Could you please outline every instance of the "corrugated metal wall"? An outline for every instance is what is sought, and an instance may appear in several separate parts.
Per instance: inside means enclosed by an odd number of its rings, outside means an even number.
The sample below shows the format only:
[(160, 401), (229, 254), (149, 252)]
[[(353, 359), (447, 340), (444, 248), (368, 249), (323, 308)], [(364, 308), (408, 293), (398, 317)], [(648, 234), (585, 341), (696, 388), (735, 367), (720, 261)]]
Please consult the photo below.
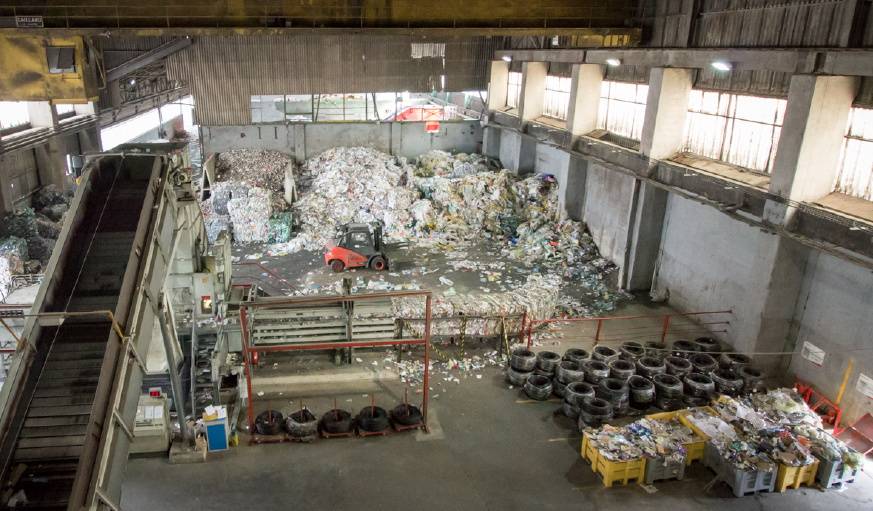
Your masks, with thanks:
[(446, 42), (445, 66), (441, 58), (412, 59), (410, 43), (424, 41), (419, 37), (352, 34), (336, 35), (246, 36), (208, 36), (197, 38), (193, 46), (168, 58), (168, 75), (187, 84), (195, 97), (197, 122), (206, 125), (223, 125), (246, 124), (250, 123), (250, 96), (262, 94), (295, 94), (410, 91), (415, 92), (429, 92), (439, 87), (441, 75), (445, 75), (446, 90), (457, 91), (486, 89), (488, 64), (495, 49), (502, 46), (502, 38), (474, 38), (437, 41), (429, 39), (425, 42)]
[(33, 149), (27, 149), (4, 154), (0, 158), (0, 170), (3, 176), (4, 183), (8, 183), (7, 208), (11, 209), (13, 204), (20, 201), (38, 188), (40, 184), (37, 163)]

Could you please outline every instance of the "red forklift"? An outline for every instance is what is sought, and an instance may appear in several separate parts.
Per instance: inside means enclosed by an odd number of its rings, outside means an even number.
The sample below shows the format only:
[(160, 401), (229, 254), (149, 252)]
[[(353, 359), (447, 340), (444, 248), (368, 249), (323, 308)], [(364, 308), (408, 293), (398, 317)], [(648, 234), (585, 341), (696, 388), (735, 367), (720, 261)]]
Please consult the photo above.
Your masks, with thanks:
[(388, 258), (384, 251), (383, 230), (381, 223), (373, 222), (371, 223), (351, 223), (340, 226), (337, 230), (334, 243), (327, 246), (324, 255), (324, 261), (334, 272), (338, 273), (351, 268), (367, 268), (377, 271), (383, 271), (388, 269)]

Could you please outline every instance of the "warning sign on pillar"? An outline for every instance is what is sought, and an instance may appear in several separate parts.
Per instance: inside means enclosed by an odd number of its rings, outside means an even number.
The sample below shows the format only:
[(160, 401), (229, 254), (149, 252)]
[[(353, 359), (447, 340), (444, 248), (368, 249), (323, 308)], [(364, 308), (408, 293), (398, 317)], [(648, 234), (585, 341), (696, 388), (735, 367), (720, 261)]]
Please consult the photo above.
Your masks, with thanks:
[(440, 130), (440, 122), (438, 121), (429, 121), (425, 122), (425, 132), (428, 133), (438, 133)]
[(862, 373), (860, 373), (856, 387), (856, 390), (863, 395), (869, 398), (873, 398), (873, 379)]
[(822, 366), (826, 355), (825, 351), (809, 342), (805, 341), (802, 348), (801, 354), (803, 358), (820, 367)]

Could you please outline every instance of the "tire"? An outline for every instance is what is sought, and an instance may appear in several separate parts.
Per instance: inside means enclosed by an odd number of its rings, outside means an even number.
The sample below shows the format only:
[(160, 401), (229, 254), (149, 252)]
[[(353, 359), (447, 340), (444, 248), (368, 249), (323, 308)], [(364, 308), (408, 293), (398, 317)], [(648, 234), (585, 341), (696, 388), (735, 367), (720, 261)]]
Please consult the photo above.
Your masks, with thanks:
[(652, 378), (656, 390), (656, 394), (658, 397), (671, 398), (681, 398), (684, 389), (682, 380), (675, 376), (666, 374), (658, 374)]
[(652, 357), (643, 357), (636, 361), (636, 374), (649, 378), (653, 378), (656, 374), (662, 374), (666, 373), (666, 366), (662, 360)]
[(719, 359), (720, 366), (723, 368), (730, 369), (738, 373), (740, 367), (750, 365), (752, 361), (750, 357), (739, 353), (722, 353)]
[(547, 374), (553, 375), (561, 359), (559, 354), (549, 351), (543, 351), (536, 354), (536, 367)]
[(317, 435), (318, 425), (318, 418), (307, 409), (303, 408), (287, 416), (285, 422), (286, 430), (291, 437), (299, 439), (313, 438)]
[(589, 352), (583, 349), (571, 348), (566, 351), (563, 357), (563, 360), (567, 360), (575, 362), (581, 366), (582, 362), (588, 360), (591, 356)]
[(552, 380), (546, 376), (540, 375), (532, 375), (524, 384), (523, 389), (526, 395), (532, 399), (542, 401), (544, 401), (548, 399), (552, 392)]
[(751, 366), (743, 366), (738, 370), (738, 374), (742, 379), (744, 383), (742, 391), (744, 393), (751, 393), (763, 390), (763, 381), (765, 376), (763, 371)]
[(371, 259), (369, 265), (370, 269), (377, 271), (383, 271), (387, 269), (387, 261), (381, 256), (376, 256)]
[[(648, 405), (654, 401), (656, 392), (655, 387), (651, 380), (638, 375), (633, 375), (628, 379), (628, 383), (631, 405)], [(645, 409), (645, 406), (640, 407)]]
[(572, 418), (578, 417), (581, 405), (587, 399), (591, 399), (595, 397), (595, 390), (593, 386), (584, 382), (573, 382), (566, 386), (562, 410), (565, 415)]
[(735, 397), (741, 392), (744, 385), (743, 379), (730, 369), (716, 369), (710, 376), (715, 384), (716, 390), (720, 393)]
[(581, 431), (588, 427), (598, 427), (613, 417), (613, 412), (612, 405), (608, 402), (602, 399), (596, 398), (592, 398), (584, 401), (581, 406), (578, 426)]
[(566, 393), (566, 384), (561, 382), (557, 377), (552, 380), (552, 386), (553, 392), (556, 396), (560, 397), (564, 397)]
[(610, 403), (612, 407), (614, 417), (625, 413), (629, 404), (629, 386), (625, 380), (614, 378), (605, 378), (599, 383), (595, 393), (596, 397), (600, 398)]
[(718, 366), (716, 359), (705, 353), (696, 353), (691, 355), (688, 359), (694, 368), (693, 372), (696, 372), (706, 374), (710, 373), (715, 370)]
[(672, 356), (665, 357), (664, 361), (666, 368), (666, 373), (672, 375), (676, 376), (681, 378), (693, 371), (692, 363), (687, 359), (670, 355)]
[(678, 357), (685, 358), (689, 358), (690, 355), (698, 351), (697, 349), (697, 345), (687, 340), (677, 340), (672, 343), (671, 348), (671, 354)]
[(702, 373), (696, 372), (692, 372), (685, 376), (683, 380), (685, 393), (693, 397), (706, 398), (710, 398), (715, 391), (715, 384), (710, 377)]
[(529, 350), (525, 349), (514, 350), (510, 358), (510, 366), (517, 371), (522, 372), (529, 372), (534, 370), (536, 366), (537, 360), (536, 354)]
[(422, 415), (420, 409), (412, 405), (404, 404), (400, 404), (391, 410), (390, 417), (393, 422), (405, 426), (410, 426), (422, 423)]
[(633, 341), (628, 341), (621, 344), (620, 350), (620, 358), (634, 362), (645, 355), (645, 349), (641, 343)]
[(353, 427), (353, 421), (350, 413), (344, 410), (337, 409), (333, 409), (324, 414), (320, 421), (320, 425), (323, 431), (333, 434), (338, 434), (349, 433)]
[(577, 362), (567, 360), (563, 360), (557, 365), (555, 373), (555, 379), (565, 385), (575, 381), (584, 381), (585, 374)]
[(511, 367), (507, 368), (506, 377), (509, 383), (515, 386), (523, 386), (526, 382), (529, 377), (533, 374), (533, 371), (519, 371)]
[(255, 428), (257, 433), (263, 435), (275, 435), (281, 433), (283, 429), (284, 417), (280, 412), (273, 410), (267, 410), (257, 416), (255, 422)]
[(697, 347), (699, 352), (713, 354), (713, 358), (722, 351), (720, 343), (713, 337), (703, 336), (705, 337), (699, 337), (692, 341)]
[(662, 359), (666, 356), (668, 351), (667, 347), (664, 343), (651, 341), (645, 343), (644, 347), (645, 351), (645, 356), (655, 358)]
[(381, 432), (388, 428), (389, 424), (388, 414), (383, 408), (379, 407), (365, 406), (359, 413), (356, 419), (357, 426), (361, 429), (368, 432)]
[(585, 381), (592, 384), (597, 384), (603, 379), (609, 377), (609, 367), (603, 362), (595, 360), (590, 360), (584, 365)]
[(595, 346), (592, 353), (592, 359), (600, 362), (607, 363), (619, 357), (619, 353), (611, 347), (601, 345), (599, 346)]
[(610, 378), (626, 381), (633, 375), (635, 374), (635, 365), (632, 361), (621, 359), (617, 359), (610, 362), (608, 365), (610, 369)]
[(340, 273), (344, 270), (345, 266), (345, 265), (342, 260), (335, 259), (331, 260), (329, 264), (331, 269), (334, 273)]

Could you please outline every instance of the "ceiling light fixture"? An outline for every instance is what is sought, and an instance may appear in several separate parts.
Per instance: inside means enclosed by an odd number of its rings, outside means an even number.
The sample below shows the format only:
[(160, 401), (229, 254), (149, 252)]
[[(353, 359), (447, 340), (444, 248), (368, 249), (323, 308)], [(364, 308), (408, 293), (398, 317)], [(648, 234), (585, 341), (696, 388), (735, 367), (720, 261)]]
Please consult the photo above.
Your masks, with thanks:
[(711, 63), (712, 68), (719, 71), (730, 71), (733, 67), (731, 63), (726, 61), (715, 61)]
[(621, 65), (621, 60), (617, 58), (607, 58), (605, 61), (608, 66), (615, 67)]
[(503, 55), (502, 58), (502, 60), (506, 62), (510, 62), (512, 61), (512, 57), (509, 55)]

